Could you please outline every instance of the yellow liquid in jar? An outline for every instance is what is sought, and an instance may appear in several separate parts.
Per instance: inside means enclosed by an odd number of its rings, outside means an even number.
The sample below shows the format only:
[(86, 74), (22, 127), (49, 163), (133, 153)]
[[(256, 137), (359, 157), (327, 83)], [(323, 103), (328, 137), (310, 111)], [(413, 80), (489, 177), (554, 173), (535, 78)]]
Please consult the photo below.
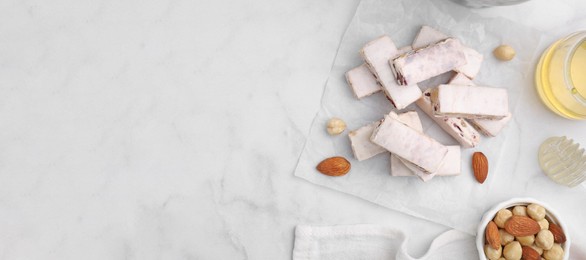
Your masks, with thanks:
[(574, 86), (574, 90), (573, 91), (583, 97), (586, 97), (586, 41), (583, 41), (578, 47), (572, 57), (570, 64), (570, 77)]
[(563, 39), (551, 45), (542, 56), (536, 71), (536, 82), (538, 92), (543, 102), (554, 112), (564, 117), (572, 119), (586, 119), (586, 40), (581, 41), (576, 48), (572, 48), (572, 44), (564, 41), (567, 39)]

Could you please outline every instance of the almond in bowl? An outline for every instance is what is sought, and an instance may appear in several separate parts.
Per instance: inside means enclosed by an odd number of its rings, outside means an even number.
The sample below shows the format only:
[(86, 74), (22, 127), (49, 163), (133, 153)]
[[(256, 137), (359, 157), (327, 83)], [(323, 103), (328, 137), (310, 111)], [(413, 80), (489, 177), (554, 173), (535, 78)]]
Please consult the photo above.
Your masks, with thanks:
[(558, 214), (553, 211), (551, 207), (539, 201), (529, 198), (517, 198), (500, 203), (485, 213), (478, 227), (476, 243), (479, 254), (481, 260), (497, 260), (504, 259), (509, 260), (530, 259), (565, 260), (569, 259), (570, 239), (565, 231), (567, 228), (560, 219)]

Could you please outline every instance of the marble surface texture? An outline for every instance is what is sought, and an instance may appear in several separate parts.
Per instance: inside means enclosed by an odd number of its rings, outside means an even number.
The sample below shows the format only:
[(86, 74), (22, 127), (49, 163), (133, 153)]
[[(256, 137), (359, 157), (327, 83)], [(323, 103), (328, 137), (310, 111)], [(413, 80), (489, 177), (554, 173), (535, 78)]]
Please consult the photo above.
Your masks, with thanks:
[[(296, 224), (343, 224), (366, 223), (396, 226), (408, 233), (417, 232), (408, 245), (413, 255), (423, 254), (432, 239), (448, 228), (374, 205), (348, 195), (313, 185), (292, 175), (312, 120), (319, 107), (321, 94), (340, 40), (358, 4), (359, 0), (295, 1), (239, 1), (133, 0), (125, 1), (53, 0), (0, 0), (0, 259), (290, 259), (293, 243), (293, 231)], [(539, 172), (535, 154), (539, 143), (548, 136), (567, 135), (586, 146), (586, 123), (564, 120), (545, 109), (533, 91), (526, 91), (514, 113), (522, 135), (506, 144), (516, 171)], [(583, 0), (533, 0), (522, 5), (470, 11), (487, 16), (502, 16), (542, 30), (544, 34), (543, 48), (554, 39), (586, 26), (583, 21), (586, 4)], [(579, 225), (581, 217), (570, 209), (559, 212)], [(586, 198), (567, 198), (574, 204), (582, 205)], [(574, 242), (586, 248), (585, 239)], [(568, 201), (549, 201), (553, 204)]]

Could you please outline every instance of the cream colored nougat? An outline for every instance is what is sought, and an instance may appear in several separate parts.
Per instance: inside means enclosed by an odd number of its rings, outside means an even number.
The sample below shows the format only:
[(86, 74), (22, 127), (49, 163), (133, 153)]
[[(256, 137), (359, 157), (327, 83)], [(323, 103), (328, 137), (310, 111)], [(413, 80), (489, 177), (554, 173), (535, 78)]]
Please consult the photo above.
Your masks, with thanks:
[(420, 49), (418, 49), (400, 56), (394, 59), (389, 60), (393, 73), (398, 84), (403, 85), (412, 85), (452, 70), (468, 63), (461, 43), (457, 39), (449, 38)]
[(460, 146), (456, 145), (454, 146), (447, 146), (448, 152), (441, 167), (435, 173), (427, 174), (419, 170), (411, 164), (407, 163), (406, 162), (405, 167), (409, 168), (416, 175), (425, 182), (429, 181), (435, 176), (452, 176), (459, 175), (461, 171), (461, 150)]
[(424, 25), (421, 28), (412, 44), (413, 49), (419, 49), (435, 43), (442, 40), (449, 38), (447, 35), (429, 26)]
[[(512, 118), (512, 114), (510, 113), (503, 118), (498, 120), (478, 119), (474, 119), (468, 120), (469, 122), (474, 128), (485, 136), (494, 137), (500, 133), (501, 131)], [(474, 82), (462, 74), (458, 73), (450, 80), (449, 84), (471, 86), (475, 86)]]
[(443, 84), (431, 91), (431, 98), (435, 116), (442, 116), (459, 117), (473, 119), (501, 119), (505, 117), (509, 114), (508, 103), (508, 94), (506, 89), (490, 87), (473, 87), (457, 85)]
[[(400, 158), (396, 154), (391, 154), (390, 163), (391, 161), (391, 176), (416, 176), (425, 182), (429, 181), (435, 176), (451, 176), (460, 174), (460, 167), (461, 157), (460, 146), (447, 146), (448, 152), (443, 164), (437, 172), (429, 174), (420, 170), (409, 162)], [(397, 119), (409, 126), (423, 133), (422, 123), (416, 111), (410, 111), (398, 115)], [(395, 116), (392, 112), (389, 116)]]
[[(463, 51), (466, 58), (467, 63), (454, 69), (456, 71), (465, 74), (468, 78), (473, 78), (479, 73), (483, 59), (483, 55), (473, 49), (469, 47), (463, 46)], [(413, 49), (419, 49), (443, 40), (450, 38), (447, 35), (429, 26), (422, 26), (413, 43), (412, 44)]]
[(423, 172), (428, 173), (436, 172), (440, 167), (448, 151), (446, 147), (432, 138), (415, 129), (408, 126), (392, 116), (386, 115), (383, 121), (374, 131), (371, 137), (371, 141), (403, 159), (412, 163)]
[[(366, 44), (360, 52), (370, 71), (375, 75), (385, 94), (394, 106), (398, 109), (402, 109), (414, 102), (421, 96), (421, 91), (417, 85), (407, 86), (399, 86), (396, 82), (391, 68), (388, 61), (401, 53), (392, 41), (388, 36), (382, 36)], [(409, 49), (402, 49), (402, 51), (409, 51)]]
[(483, 60), (483, 55), (473, 49), (468, 47), (464, 47), (463, 49), (466, 59), (467, 63), (466, 64), (461, 66), (454, 69), (454, 71), (464, 74), (468, 77), (471, 78), (475, 78), (478, 73), (479, 73)]
[(477, 146), (480, 142), (480, 134), (464, 119), (456, 117), (437, 117), (434, 115), (433, 108), (431, 101), (431, 95), (430, 91), (433, 89), (429, 89), (423, 92), (422, 97), (416, 103), (419, 108), (424, 112), (433, 120), (447, 133), (451, 136), (457, 141), (465, 148), (471, 148)]
[(378, 83), (375, 76), (371, 73), (366, 64), (361, 64), (361, 65), (350, 70), (346, 74), (346, 79), (354, 94), (358, 99), (369, 96), (380, 91), (381, 91), (381, 87)]
[[(391, 170), (391, 176), (415, 176), (414, 172), (410, 169), (405, 166), (405, 162), (403, 162), (401, 158), (394, 154), (390, 154)], [(423, 128), (419, 117), (416, 111), (409, 111), (404, 113), (398, 114), (398, 119), (402, 122), (411, 127), (423, 133)], [(394, 113), (389, 114), (394, 116)]]
[(348, 135), (351, 143), (351, 147), (355, 157), (358, 161), (362, 161), (373, 157), (379, 154), (386, 152), (386, 150), (378, 145), (371, 142), (370, 138), (374, 130), (380, 123), (380, 121), (377, 121), (364, 126), (357, 129), (353, 131), (350, 131)]

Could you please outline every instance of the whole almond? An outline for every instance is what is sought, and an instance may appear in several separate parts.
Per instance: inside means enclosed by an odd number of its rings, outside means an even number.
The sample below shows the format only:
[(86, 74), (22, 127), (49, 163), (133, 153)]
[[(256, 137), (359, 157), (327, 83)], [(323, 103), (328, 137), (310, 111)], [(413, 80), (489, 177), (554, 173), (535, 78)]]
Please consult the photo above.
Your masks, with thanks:
[(497, 249), (501, 246), (500, 239), (500, 235), (498, 227), (494, 221), (490, 221), (487, 226), (485, 232), (486, 240), (490, 245), (492, 248)]
[(349, 172), (351, 166), (350, 162), (343, 157), (338, 156), (334, 157), (328, 158), (319, 163), (316, 168), (318, 171), (325, 175), (332, 176), (342, 176)]
[(534, 249), (532, 247), (528, 246), (522, 246), (522, 259), (525, 260), (540, 260), (541, 258), (540, 254)]
[(541, 229), (538, 223), (534, 220), (528, 217), (515, 215), (505, 222), (505, 230), (512, 235), (516, 237), (521, 237), (534, 235), (538, 233)]
[(559, 244), (566, 242), (566, 237), (561, 227), (554, 223), (550, 223), (549, 226), (549, 231), (553, 234), (555, 243), (561, 243)]
[(477, 181), (482, 184), (486, 180), (488, 173), (488, 160), (485, 155), (481, 152), (475, 152), (473, 155), (472, 160), (472, 164), (474, 175)]

